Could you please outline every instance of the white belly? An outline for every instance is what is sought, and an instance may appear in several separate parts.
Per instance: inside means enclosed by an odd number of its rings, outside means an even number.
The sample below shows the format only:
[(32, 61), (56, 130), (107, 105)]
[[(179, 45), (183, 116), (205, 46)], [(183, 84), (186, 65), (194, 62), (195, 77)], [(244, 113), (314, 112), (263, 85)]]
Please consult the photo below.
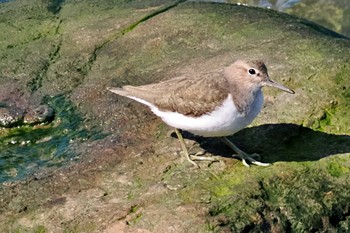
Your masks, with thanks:
[(188, 131), (194, 134), (206, 137), (218, 137), (231, 135), (239, 131), (251, 123), (261, 110), (263, 103), (263, 95), (261, 90), (259, 90), (249, 110), (246, 115), (239, 113), (237, 109), (233, 103), (231, 94), (229, 94), (226, 100), (222, 104), (222, 105), (209, 114), (204, 115), (197, 117), (185, 116), (176, 112), (161, 111), (150, 103), (135, 97), (128, 97), (149, 106), (153, 112), (163, 120), (167, 124), (176, 128)]

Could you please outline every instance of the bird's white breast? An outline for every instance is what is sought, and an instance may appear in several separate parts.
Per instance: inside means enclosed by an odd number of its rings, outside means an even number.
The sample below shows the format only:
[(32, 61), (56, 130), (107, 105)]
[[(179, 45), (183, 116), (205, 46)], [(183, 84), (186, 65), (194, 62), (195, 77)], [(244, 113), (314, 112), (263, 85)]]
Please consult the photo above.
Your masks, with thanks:
[(176, 128), (185, 130), (197, 135), (208, 137), (216, 137), (232, 135), (250, 124), (260, 111), (263, 104), (263, 95), (261, 90), (258, 91), (247, 113), (243, 114), (239, 112), (233, 102), (231, 94), (229, 94), (225, 101), (218, 107), (214, 111), (199, 117), (186, 116), (176, 112), (162, 111), (152, 104), (144, 100), (135, 97), (129, 96), (128, 97), (133, 99), (150, 107), (154, 114), (160, 117), (167, 124)]

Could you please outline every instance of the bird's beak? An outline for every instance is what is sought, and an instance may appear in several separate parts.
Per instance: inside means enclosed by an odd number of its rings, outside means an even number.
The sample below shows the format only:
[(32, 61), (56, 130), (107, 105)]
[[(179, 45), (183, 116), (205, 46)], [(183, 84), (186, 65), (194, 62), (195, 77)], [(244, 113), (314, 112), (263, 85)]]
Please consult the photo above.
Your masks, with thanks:
[(272, 80), (271, 79), (267, 79), (267, 80), (263, 82), (264, 87), (265, 86), (269, 86), (274, 87), (289, 93), (292, 94), (296, 93), (295, 92), (289, 88)]

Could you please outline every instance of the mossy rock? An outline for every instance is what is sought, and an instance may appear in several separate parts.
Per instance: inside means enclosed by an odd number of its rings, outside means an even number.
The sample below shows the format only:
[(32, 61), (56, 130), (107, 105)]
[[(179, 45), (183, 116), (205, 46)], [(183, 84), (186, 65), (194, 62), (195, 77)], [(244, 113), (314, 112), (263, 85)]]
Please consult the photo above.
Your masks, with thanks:
[[(323, 27), (293, 16), (264, 9), (227, 4), (174, 1), (22, 1), (18, 0), (0, 5), (3, 14), (0, 57), (0, 81), (14, 83), (32, 98), (51, 96), (59, 96), (72, 106), (75, 125), (72, 129), (82, 132), (103, 132), (103, 136), (64, 144), (70, 149), (80, 150), (81, 159), (62, 168), (52, 168), (42, 175), (37, 175), (25, 181), (6, 184), (1, 188), (1, 230), (97, 232), (111, 230), (162, 232), (173, 230), (182, 232), (348, 232), (350, 225), (349, 213), (350, 129), (349, 119), (350, 87), (347, 76), (350, 72), (350, 40)], [(194, 170), (177, 161), (176, 153), (180, 148), (175, 139), (167, 136), (167, 128), (143, 106), (107, 92), (106, 86), (136, 85), (149, 83), (185, 74), (216, 72), (237, 59), (262, 59), (267, 65), (271, 78), (295, 90), (295, 96), (266, 88), (264, 92), (266, 100), (263, 111), (251, 126), (230, 138), (248, 152), (260, 152), (263, 161), (271, 162), (274, 166), (246, 168), (230, 159), (199, 170)], [(203, 148), (215, 155), (226, 157), (232, 153), (216, 140), (198, 138), (188, 135)], [(58, 130), (46, 130), (56, 135), (63, 134)], [(79, 131), (81, 125), (92, 131)]]

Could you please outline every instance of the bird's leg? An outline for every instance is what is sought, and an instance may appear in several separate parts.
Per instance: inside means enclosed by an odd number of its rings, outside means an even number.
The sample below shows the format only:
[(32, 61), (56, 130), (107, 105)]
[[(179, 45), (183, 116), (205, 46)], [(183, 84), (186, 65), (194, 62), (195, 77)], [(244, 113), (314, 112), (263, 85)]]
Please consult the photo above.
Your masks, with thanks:
[(241, 150), (236, 146), (227, 138), (226, 137), (222, 137), (221, 140), (233, 150), (238, 154), (233, 156), (241, 159), (244, 166), (250, 167), (249, 163), (259, 166), (268, 166), (271, 164), (269, 163), (264, 163), (257, 161), (256, 160), (252, 158), (252, 156), (256, 157), (260, 155), (257, 154), (249, 155)]
[(179, 140), (183, 151), (187, 160), (192, 164), (198, 168), (200, 167), (193, 161), (191, 159), (189, 155), (188, 151), (184, 142), (184, 140), (180, 132), (179, 132), (177, 128), (175, 128), (175, 132)]
[(184, 142), (184, 140), (181, 134), (178, 129), (175, 128), (175, 132), (179, 140), (183, 151), (187, 160), (198, 168), (200, 167), (192, 160), (206, 161), (210, 161), (212, 162), (217, 161), (219, 160), (213, 157), (201, 156), (202, 154), (203, 156), (203, 152), (196, 153), (195, 155), (190, 155), (188, 151)]

